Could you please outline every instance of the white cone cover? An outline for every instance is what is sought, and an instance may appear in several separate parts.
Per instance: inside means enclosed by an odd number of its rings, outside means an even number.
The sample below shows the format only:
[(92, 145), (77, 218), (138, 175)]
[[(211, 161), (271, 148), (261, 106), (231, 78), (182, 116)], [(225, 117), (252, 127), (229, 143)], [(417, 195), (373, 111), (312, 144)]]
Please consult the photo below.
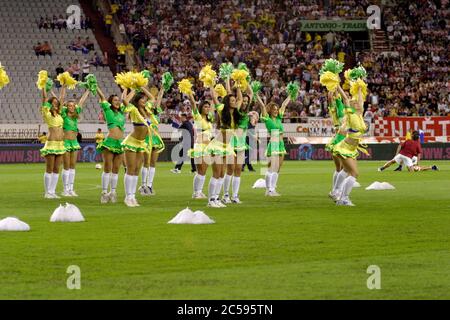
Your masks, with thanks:
[(50, 219), (51, 222), (81, 222), (85, 221), (85, 220), (79, 209), (74, 205), (66, 203), (65, 207), (61, 205), (54, 211)]
[(356, 181), (353, 186), (355, 188), (361, 187), (361, 184), (360, 183)]
[(23, 222), (16, 218), (12, 217), (8, 217), (0, 221), (0, 231), (29, 231), (30, 229), (29, 225), (24, 222)]
[(266, 186), (265, 179), (258, 179), (254, 184), (252, 188), (266, 188)]
[(392, 190), (396, 188), (390, 184), (386, 182), (380, 182), (376, 181), (366, 188), (366, 190)]
[(193, 212), (188, 208), (186, 208), (178, 213), (173, 219), (168, 222), (170, 224), (211, 224), (215, 223), (215, 221), (209, 218), (204, 212), (200, 211)]

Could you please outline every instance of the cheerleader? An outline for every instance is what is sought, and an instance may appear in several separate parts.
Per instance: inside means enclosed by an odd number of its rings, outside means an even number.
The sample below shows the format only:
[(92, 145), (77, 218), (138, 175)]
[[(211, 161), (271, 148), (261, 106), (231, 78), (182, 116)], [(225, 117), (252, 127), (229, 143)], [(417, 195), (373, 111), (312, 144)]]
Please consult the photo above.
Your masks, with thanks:
[(64, 190), (62, 195), (66, 197), (77, 197), (77, 195), (73, 188), (75, 177), (75, 168), (78, 152), (81, 148), (77, 140), (78, 126), (78, 119), (84, 103), (89, 95), (89, 91), (87, 89), (77, 104), (72, 100), (68, 101), (62, 109), (61, 115), (63, 119), (64, 141), (64, 145), (66, 152), (63, 157), (63, 166), (62, 177)]
[(260, 97), (257, 94), (257, 100), (261, 107), (261, 118), (265, 124), (267, 130), (270, 138), (266, 152), (266, 156), (269, 160), (268, 167), (265, 178), (266, 182), (266, 196), (272, 196), (270, 197), (280, 196), (276, 189), (279, 173), (283, 163), (285, 154), (287, 154), (283, 139), (283, 134), (284, 130), (282, 122), (285, 110), (291, 100), (289, 94), (280, 107), (276, 103), (271, 102), (266, 106)]
[(332, 184), (332, 189), (328, 196), (335, 201), (340, 191), (336, 189), (338, 178), (340, 178), (339, 175), (343, 168), (341, 158), (333, 154), (333, 150), (334, 146), (345, 138), (344, 110), (345, 108), (341, 98), (339, 96), (336, 91), (333, 92), (328, 92), (328, 104), (329, 108), (328, 110), (333, 122), (335, 133), (334, 137), (331, 139), (330, 143), (326, 145), (325, 149), (331, 153), (335, 166), (335, 170), (333, 175)]
[[(135, 90), (131, 90), (132, 103), (128, 103), (128, 99), (124, 100), (125, 112), (128, 112), (133, 125), (133, 131), (126, 137), (122, 143), (125, 153), (125, 161), (127, 170), (125, 176), (125, 186), (126, 196), (124, 202), (128, 207), (138, 207), (139, 205), (135, 197), (136, 189), (139, 176), (139, 171), (143, 163), (144, 158), (144, 154), (148, 147), (145, 140), (147, 135), (152, 134), (156, 134), (151, 127), (151, 115), (148, 111), (147, 104), (147, 96), (141, 92), (136, 94)], [(141, 88), (141, 90), (145, 90), (145, 88)]]
[[(234, 160), (232, 163), (227, 163), (227, 171), (224, 180), (224, 195), (221, 201), (226, 204), (233, 203), (240, 204), (241, 202), (238, 195), (239, 194), (240, 182), (242, 169), (245, 159), (245, 151), (248, 150), (248, 146), (246, 142), (247, 131), (250, 120), (248, 113), (250, 108), (250, 103), (253, 97), (253, 93), (249, 85), (247, 88), (246, 95), (243, 95), (243, 101), (242, 106), (239, 110), (240, 116), (240, 120), (238, 123), (231, 140), (232, 147), (235, 153)], [(229, 195), (230, 185), (232, 185), (232, 195), (231, 200)]]
[[(212, 123), (213, 117), (211, 114), (211, 104), (207, 100), (203, 101), (198, 105), (194, 98), (193, 94), (189, 94), (189, 99), (192, 107), (191, 110), (194, 121), (194, 125), (196, 130), (196, 136), (193, 150), (189, 150), (189, 156), (195, 160), (196, 168), (196, 173), (193, 180), (193, 199), (205, 199), (207, 198), (203, 191), (204, 184), (208, 167), (211, 162), (211, 155), (208, 151), (208, 144), (211, 142), (213, 125)], [(216, 178), (219, 178), (217, 167), (214, 163), (213, 165), (213, 169), (216, 173)]]
[(97, 145), (97, 151), (102, 153), (103, 162), (102, 185), (101, 203), (104, 204), (109, 202), (116, 203), (117, 199), (116, 189), (117, 187), (119, 170), (124, 158), (123, 155), (123, 148), (121, 144), (122, 142), (125, 129), (125, 106), (120, 102), (125, 100), (129, 101), (131, 98), (126, 96), (126, 90), (123, 91), (121, 99), (118, 95), (111, 95), (107, 100), (100, 88), (97, 89), (100, 105), (109, 131), (106, 139)]
[(56, 188), (59, 177), (59, 170), (64, 154), (66, 151), (64, 147), (64, 134), (63, 125), (64, 121), (61, 115), (61, 106), (65, 92), (65, 86), (62, 86), (60, 98), (52, 97), (48, 99), (46, 90), (42, 88), (42, 100), (41, 113), (45, 122), (48, 127), (48, 139), (43, 147), (40, 151), (41, 156), (45, 157), (46, 169), (44, 176), (45, 198), (50, 199), (61, 198), (56, 195)]
[(150, 116), (152, 130), (152, 134), (147, 135), (145, 139), (147, 148), (144, 153), (144, 164), (141, 170), (141, 186), (139, 189), (140, 194), (146, 196), (150, 196), (154, 195), (153, 184), (156, 168), (156, 163), (160, 153), (164, 150), (165, 146), (163, 141), (159, 134), (158, 127), (160, 120), (159, 115), (164, 111), (160, 108), (164, 92), (164, 87), (160, 88), (157, 99), (154, 98), (154, 97), (148, 89), (144, 87), (142, 90), (149, 100), (146, 106), (147, 111)]
[(364, 99), (362, 91), (362, 87), (366, 84), (360, 79), (351, 83), (351, 86), (356, 86), (349, 91), (353, 92), (357, 89), (351, 100), (348, 97), (339, 84), (338, 87), (339, 92), (344, 101), (344, 104), (349, 107), (345, 110), (346, 118), (346, 123), (347, 131), (346, 138), (335, 145), (333, 149), (333, 154), (339, 158), (342, 164), (343, 169), (339, 175), (340, 177), (336, 184), (336, 189), (341, 191), (337, 198), (336, 205), (354, 206), (349, 197), (354, 184), (359, 174), (357, 164), (357, 159), (360, 150), (367, 154), (364, 146), (360, 144), (363, 136), (367, 129), (366, 125), (363, 119), (363, 107)]
[(237, 125), (241, 122), (242, 115), (239, 111), (243, 101), (242, 93), (239, 85), (236, 90), (236, 96), (229, 94), (225, 96), (222, 103), (218, 103), (218, 99), (214, 90), (211, 91), (218, 116), (217, 122), (218, 134), (207, 147), (211, 151), (213, 158), (213, 175), (209, 183), (208, 202), (208, 207), (218, 208), (227, 207), (218, 198), (224, 182), (226, 163), (234, 163), (235, 153), (230, 143), (235, 130), (237, 129)]

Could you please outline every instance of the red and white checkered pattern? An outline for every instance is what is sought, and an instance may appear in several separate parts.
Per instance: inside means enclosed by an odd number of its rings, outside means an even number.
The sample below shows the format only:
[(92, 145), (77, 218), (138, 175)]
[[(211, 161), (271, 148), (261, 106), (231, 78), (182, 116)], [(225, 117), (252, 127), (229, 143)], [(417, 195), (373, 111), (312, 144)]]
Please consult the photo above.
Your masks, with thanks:
[(391, 134), (388, 120), (387, 120), (382, 117), (375, 117), (374, 120), (374, 132), (375, 136), (391, 136)]

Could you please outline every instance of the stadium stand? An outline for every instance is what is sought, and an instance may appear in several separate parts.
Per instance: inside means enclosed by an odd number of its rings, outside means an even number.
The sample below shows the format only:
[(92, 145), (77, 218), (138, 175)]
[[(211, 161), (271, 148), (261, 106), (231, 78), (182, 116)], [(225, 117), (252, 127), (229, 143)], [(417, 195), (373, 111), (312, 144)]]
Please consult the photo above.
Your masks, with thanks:
[[(60, 63), (65, 71), (77, 59), (82, 67), (85, 59), (91, 60), (95, 51), (99, 57), (103, 55), (91, 29), (63, 29), (39, 28), (40, 17), (67, 16), (66, 11), (70, 5), (79, 5), (78, 1), (68, 0), (50, 0), (34, 1), (20, 0), (16, 1), (0, 0), (0, 30), (0, 60), (6, 68), (11, 79), (11, 83), (3, 89), (0, 95), (1, 110), (0, 123), (18, 123), (41, 122), (41, 116), (39, 112), (39, 106), (41, 102), (41, 96), (35, 84), (38, 72), (43, 69), (47, 70), (51, 76), (56, 77), (56, 69)], [(100, 85), (104, 88), (105, 92), (119, 92), (118, 88), (114, 81), (113, 75), (108, 67), (90, 65), (90, 71), (96, 74)], [(84, 39), (88, 36), (95, 49), (88, 54), (67, 49), (71, 42), (78, 37)], [(95, 98), (90, 97), (82, 116), (83, 122), (97, 122), (99, 110)], [(37, 56), (33, 49), (38, 42), (43, 43), (48, 41), (52, 49), (52, 55)], [(81, 94), (81, 89), (77, 89), (68, 93), (67, 97), (71, 98), (75, 94), (78, 98)]]
[[(119, 23), (133, 45), (139, 65), (133, 66), (138, 69), (146, 67), (156, 75), (152, 85), (159, 84), (158, 76), (169, 69), (177, 80), (187, 76), (197, 78), (199, 70), (206, 61), (213, 61), (216, 68), (223, 61), (246, 62), (255, 77), (265, 84), (265, 95), (276, 100), (281, 96), (280, 88), (293, 79), (300, 80), (302, 87), (298, 101), (291, 103), (285, 115), (287, 122), (300, 122), (307, 117), (327, 117), (326, 95), (318, 80), (318, 69), (325, 58), (332, 57), (345, 61), (348, 68), (360, 63), (367, 68), (370, 93), (366, 100), (367, 120), (373, 120), (374, 116), (425, 116), (449, 114), (448, 71), (449, 10), (447, 0), (420, 0), (413, 3), (403, 0), (377, 1), (357, 0), (311, 1), (226, 0), (220, 1), (195, 0), (149, 1), (104, 0), (103, 2), (117, 6), (119, 11), (109, 12)], [(47, 69), (53, 73), (60, 62), (65, 70), (76, 58), (82, 64), (86, 55), (66, 48), (79, 36), (83, 39), (88, 36), (93, 42), (98, 55), (102, 56), (92, 30), (75, 30), (38, 28), (42, 17), (64, 14), (68, 6), (77, 2), (65, 0), (33, 2), (1, 0), (0, 25), (5, 32), (0, 33), (0, 59), (10, 73), (12, 82), (1, 94), (3, 115), (0, 121), (17, 123), (40, 119), (39, 109), (27, 107), (39, 104), (40, 98), (34, 83), (39, 69)], [(298, 26), (302, 19), (362, 19), (367, 17), (366, 9), (369, 4), (380, 4), (382, 15), (382, 29), (365, 32), (302, 32)], [(173, 89), (163, 102), (168, 110), (162, 118), (164, 122), (184, 108), (184, 98)], [(106, 92), (118, 92), (111, 72), (108, 68), (90, 66)], [(36, 56), (32, 48), (37, 44), (48, 40), (53, 49), (52, 56)], [(82, 121), (95, 122), (99, 115), (91, 97)], [(197, 94), (203, 95), (201, 85), (196, 83)], [(23, 11), (16, 10), (17, 6), (24, 7)], [(22, 108), (27, 112), (16, 112)]]

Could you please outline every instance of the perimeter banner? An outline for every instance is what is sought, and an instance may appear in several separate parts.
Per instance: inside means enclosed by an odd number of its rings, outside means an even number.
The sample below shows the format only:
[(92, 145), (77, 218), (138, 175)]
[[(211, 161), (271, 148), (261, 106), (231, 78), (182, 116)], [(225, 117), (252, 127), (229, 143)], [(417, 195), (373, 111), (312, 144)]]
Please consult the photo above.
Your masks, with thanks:
[[(288, 153), (286, 156), (286, 160), (331, 160), (332, 158), (330, 153), (325, 150), (325, 144), (303, 144), (299, 145), (291, 144), (286, 145)], [(361, 153), (359, 159), (364, 160), (371, 160), (384, 161), (392, 159), (396, 154), (398, 144), (394, 143), (388, 144), (368, 144), (368, 148), (369, 156)], [(450, 143), (424, 143), (422, 146), (422, 154), (421, 159), (426, 160), (450, 160)]]
[(425, 135), (429, 137), (446, 136), (450, 135), (450, 116), (445, 117), (376, 117), (374, 120), (374, 132), (375, 136), (384, 137), (404, 137), (410, 129), (424, 131)]

